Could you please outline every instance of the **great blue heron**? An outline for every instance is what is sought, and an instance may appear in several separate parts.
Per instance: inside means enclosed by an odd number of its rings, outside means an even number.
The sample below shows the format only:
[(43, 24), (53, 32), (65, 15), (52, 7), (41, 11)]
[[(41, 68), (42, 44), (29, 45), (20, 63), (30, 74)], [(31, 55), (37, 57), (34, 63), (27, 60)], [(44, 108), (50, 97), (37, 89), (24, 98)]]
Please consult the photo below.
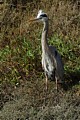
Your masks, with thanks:
[(42, 33), (41, 46), (42, 44), (42, 67), (45, 73), (46, 79), (46, 88), (47, 90), (47, 85), (48, 79), (55, 80), (56, 82), (56, 88), (58, 91), (58, 82), (62, 82), (63, 80), (64, 68), (60, 54), (58, 52), (54, 46), (52, 46), (48, 45), (47, 35), (48, 33), (48, 19), (49, 21), (47, 14), (45, 13), (41, 10), (39, 10), (37, 17), (32, 20), (29, 21), (41, 21), (45, 24), (44, 25)]

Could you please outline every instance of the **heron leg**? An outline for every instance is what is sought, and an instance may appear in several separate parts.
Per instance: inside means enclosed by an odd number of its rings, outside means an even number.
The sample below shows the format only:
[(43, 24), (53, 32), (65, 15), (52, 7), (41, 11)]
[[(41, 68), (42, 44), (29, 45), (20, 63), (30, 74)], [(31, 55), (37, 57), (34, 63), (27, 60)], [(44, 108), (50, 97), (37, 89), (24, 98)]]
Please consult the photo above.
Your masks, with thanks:
[(46, 74), (46, 90), (48, 90), (48, 78)]
[(57, 77), (55, 77), (56, 81), (56, 89), (58, 93), (58, 81)]

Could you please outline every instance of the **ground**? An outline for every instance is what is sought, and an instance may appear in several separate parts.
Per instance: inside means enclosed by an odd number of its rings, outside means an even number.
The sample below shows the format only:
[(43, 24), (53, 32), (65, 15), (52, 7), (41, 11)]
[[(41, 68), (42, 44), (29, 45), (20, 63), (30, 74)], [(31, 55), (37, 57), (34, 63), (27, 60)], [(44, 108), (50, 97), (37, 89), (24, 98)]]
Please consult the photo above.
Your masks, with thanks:
[(49, 82), (48, 80), (48, 91), (46, 91), (45, 86), (45, 79), (43, 80), (41, 80), (37, 79), (39, 80), (29, 81), (21, 81), (21, 84), (14, 87), (9, 85), (3, 87), (1, 94), (1, 107), (0, 116), (1, 120), (65, 120), (79, 120), (80, 118), (80, 90), (79, 85), (76, 85), (71, 88), (71, 89), (66, 91), (61, 88), (60, 88), (58, 92), (57, 92), (55, 88), (55, 83), (53, 82)]

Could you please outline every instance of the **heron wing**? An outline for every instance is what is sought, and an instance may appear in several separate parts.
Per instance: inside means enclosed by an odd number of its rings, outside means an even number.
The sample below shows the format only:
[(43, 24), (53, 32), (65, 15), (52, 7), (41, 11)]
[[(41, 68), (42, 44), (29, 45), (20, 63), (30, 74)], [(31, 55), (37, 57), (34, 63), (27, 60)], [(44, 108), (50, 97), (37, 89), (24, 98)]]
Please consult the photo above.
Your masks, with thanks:
[(49, 46), (50, 50), (52, 55), (55, 60), (56, 74), (58, 78), (62, 80), (63, 79), (64, 69), (64, 65), (63, 65), (61, 57), (56, 48), (52, 46)]

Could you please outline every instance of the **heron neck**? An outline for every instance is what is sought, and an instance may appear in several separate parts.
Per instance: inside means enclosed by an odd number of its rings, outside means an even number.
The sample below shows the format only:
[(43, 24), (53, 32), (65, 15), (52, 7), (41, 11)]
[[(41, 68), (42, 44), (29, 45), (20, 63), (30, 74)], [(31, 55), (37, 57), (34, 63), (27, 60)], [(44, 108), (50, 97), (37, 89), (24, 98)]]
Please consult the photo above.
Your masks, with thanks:
[(44, 25), (42, 33), (42, 37), (41, 41), (42, 47), (42, 52), (45, 53), (47, 51), (48, 47), (47, 35), (48, 33), (48, 21), (44, 21)]

